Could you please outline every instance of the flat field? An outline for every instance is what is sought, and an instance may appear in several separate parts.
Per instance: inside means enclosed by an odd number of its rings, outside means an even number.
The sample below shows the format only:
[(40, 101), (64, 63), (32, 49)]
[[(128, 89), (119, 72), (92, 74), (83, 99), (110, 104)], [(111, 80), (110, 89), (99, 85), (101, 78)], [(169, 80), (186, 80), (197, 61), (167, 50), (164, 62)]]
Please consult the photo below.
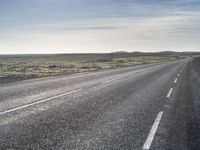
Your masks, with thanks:
[(148, 63), (152, 63), (166, 61), (171, 61), (182, 58), (183, 56), (179, 54), (161, 54), (155, 53), (157, 54), (135, 53), (110, 53), (108, 54), (71, 54), (39, 55), (0, 55), (0, 82), (11, 81), (23, 79), (43, 77), (59, 75), (69, 74), (81, 72), (96, 71), (104, 69), (116, 68)]

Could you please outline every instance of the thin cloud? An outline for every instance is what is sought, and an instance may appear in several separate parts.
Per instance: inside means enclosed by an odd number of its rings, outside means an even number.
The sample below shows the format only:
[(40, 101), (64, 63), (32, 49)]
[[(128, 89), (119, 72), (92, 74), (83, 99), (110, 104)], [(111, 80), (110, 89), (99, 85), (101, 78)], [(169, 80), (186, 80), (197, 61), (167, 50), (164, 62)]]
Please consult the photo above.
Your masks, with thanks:
[(54, 0), (46, 0), (42, 1), (38, 0), (23, 1), (21, 4), (19, 0), (16, 1), (6, 1), (3, 6), (0, 6), (0, 12), (4, 17), (0, 17), (0, 53), (8, 53), (17, 52), (28, 53), (35, 52), (48, 53), (57, 50), (56, 52), (109, 52), (119, 50), (125, 50), (129, 51), (138, 50), (163, 50), (182, 50), (183, 48), (200, 49), (200, 28), (199, 30), (200, 21), (199, 17), (200, 13), (200, 5), (198, 0), (175, 0), (171, 1), (147, 0), (104, 0), (100, 1), (94, 0), (78, 0), (74, 1)]

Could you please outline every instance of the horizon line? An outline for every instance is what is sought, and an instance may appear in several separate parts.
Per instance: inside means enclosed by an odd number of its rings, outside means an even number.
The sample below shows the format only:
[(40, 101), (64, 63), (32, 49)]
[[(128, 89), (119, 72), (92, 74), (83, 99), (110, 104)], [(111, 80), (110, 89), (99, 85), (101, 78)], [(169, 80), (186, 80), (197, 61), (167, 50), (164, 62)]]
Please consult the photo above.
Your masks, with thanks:
[(158, 53), (167, 52), (182, 53), (200, 53), (200, 51), (147, 51), (149, 52), (143, 51), (134, 51), (130, 52), (126, 51), (115, 51), (111, 52), (101, 52), (103, 53), (99, 52), (95, 52), (97, 53), (92, 52), (76, 53), (58, 53), (60, 52), (56, 53), (6, 53), (0, 54), (1, 55), (57, 55), (72, 54), (111, 54), (115, 53), (115, 54), (119, 53), (117, 54), (122, 53), (145, 53), (143, 54), (147, 53), (145, 54), (150, 53)]

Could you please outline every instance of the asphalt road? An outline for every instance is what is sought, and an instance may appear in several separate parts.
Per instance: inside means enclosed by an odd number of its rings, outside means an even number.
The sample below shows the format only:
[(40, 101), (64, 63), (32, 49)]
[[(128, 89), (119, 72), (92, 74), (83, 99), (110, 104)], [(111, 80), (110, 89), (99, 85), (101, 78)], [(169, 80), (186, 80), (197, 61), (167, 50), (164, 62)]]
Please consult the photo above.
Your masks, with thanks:
[(0, 149), (12, 149), (48, 150), (52, 149), (59, 150), (108, 150), (131, 150), (154, 149), (179, 150), (196, 149), (199, 145), (197, 124), (193, 109), (192, 92), (190, 87), (191, 73), (192, 59), (188, 58), (183, 60), (154, 64), (150, 64), (91, 73), (83, 73), (67, 76), (53, 77), (15, 82), (15, 83), (0, 84)]

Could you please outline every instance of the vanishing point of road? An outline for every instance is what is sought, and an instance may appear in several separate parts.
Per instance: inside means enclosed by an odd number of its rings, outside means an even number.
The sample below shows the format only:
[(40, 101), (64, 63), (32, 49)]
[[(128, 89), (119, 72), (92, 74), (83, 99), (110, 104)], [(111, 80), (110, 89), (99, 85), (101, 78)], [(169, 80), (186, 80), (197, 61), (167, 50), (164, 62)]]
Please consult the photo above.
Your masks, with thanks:
[(0, 85), (0, 149), (39, 150), (113, 150), (147, 150), (151, 149), (162, 150), (184, 150), (197, 148), (194, 134), (197, 132), (191, 124), (192, 120), (192, 110), (191, 97), (189, 87), (189, 78), (192, 59), (188, 58), (176, 61), (141, 65), (130, 67), (107, 70), (89, 73), (82, 73), (71, 75), (27, 80), (10, 83), (5, 83)]

